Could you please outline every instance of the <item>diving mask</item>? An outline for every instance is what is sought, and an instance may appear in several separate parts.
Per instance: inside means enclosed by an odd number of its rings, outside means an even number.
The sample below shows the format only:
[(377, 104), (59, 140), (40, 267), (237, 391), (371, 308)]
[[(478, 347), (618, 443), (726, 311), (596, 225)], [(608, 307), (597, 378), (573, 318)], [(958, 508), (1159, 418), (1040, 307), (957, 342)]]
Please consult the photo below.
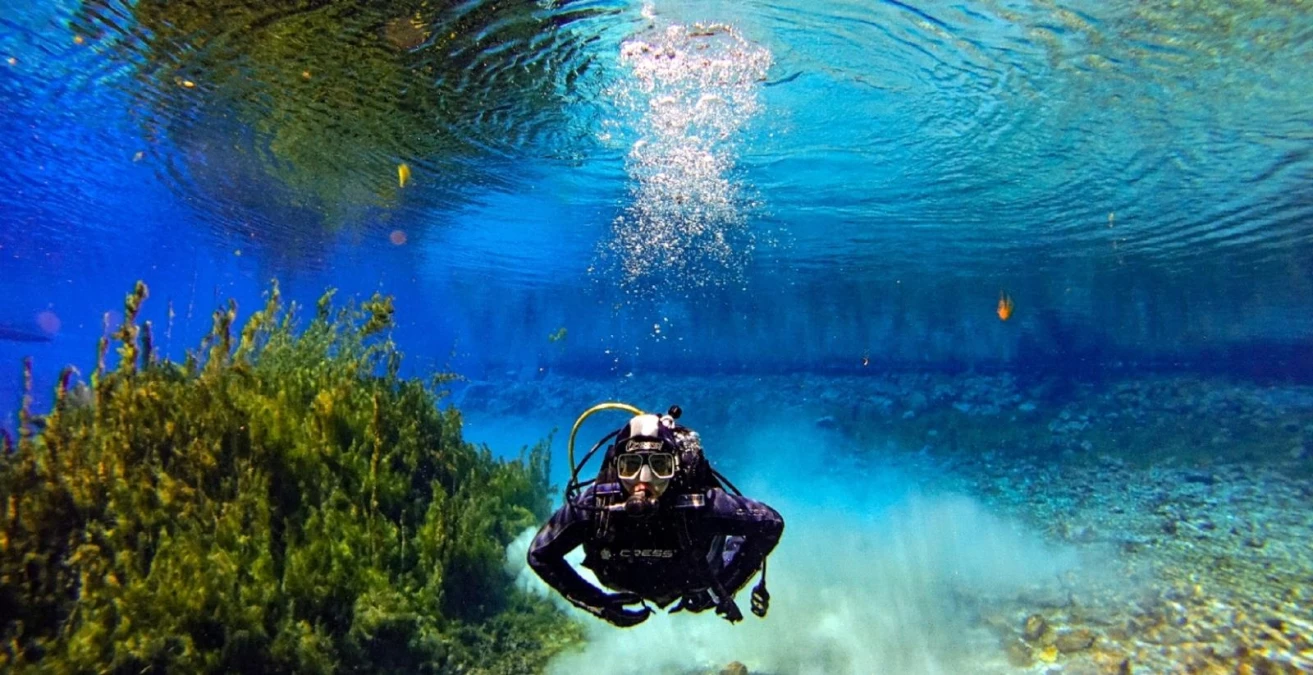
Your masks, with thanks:
[(675, 471), (675, 454), (665, 452), (657, 453), (625, 453), (618, 456), (616, 462), (618, 478), (632, 480), (639, 477), (645, 467), (649, 469), (654, 479), (668, 480), (674, 477)]
[(674, 453), (662, 450), (663, 444), (659, 441), (635, 440), (629, 442), (625, 452), (616, 456), (616, 473), (626, 493), (633, 495), (638, 491), (645, 492), (649, 499), (656, 499), (666, 490), (677, 469), (677, 460)]

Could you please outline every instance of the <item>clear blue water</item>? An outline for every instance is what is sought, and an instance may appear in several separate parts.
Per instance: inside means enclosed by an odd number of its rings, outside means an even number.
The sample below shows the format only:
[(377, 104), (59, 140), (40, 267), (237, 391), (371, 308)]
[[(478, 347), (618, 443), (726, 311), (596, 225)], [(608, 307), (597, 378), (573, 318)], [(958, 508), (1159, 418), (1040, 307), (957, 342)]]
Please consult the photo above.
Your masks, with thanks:
[[(477, 381), (532, 382), (547, 375), (621, 382), (632, 377), (998, 372), (1066, 378), (1191, 372), (1303, 384), (1313, 377), (1313, 13), (1306, 3), (1224, 2), (773, 2), (557, 2), (470, 29), (488, 2), (453, 5), (436, 25), (412, 25), (408, 8), (335, 3), (169, 24), (159, 2), (10, 0), (0, 15), (0, 412), (11, 429), (21, 393), (20, 359), (34, 358), (39, 408), (62, 365), (94, 368), (94, 344), (138, 278), (152, 289), (145, 310), (161, 346), (176, 359), (209, 328), (210, 312), (231, 297), (248, 313), (275, 277), (291, 298), (310, 303), (329, 285), (356, 297), (378, 290), (395, 296), (407, 373), (451, 370)], [(471, 431), (495, 443), (531, 442), (542, 429), (509, 428), (484, 418)], [(996, 314), (1001, 293), (1015, 303), (1007, 321)]]

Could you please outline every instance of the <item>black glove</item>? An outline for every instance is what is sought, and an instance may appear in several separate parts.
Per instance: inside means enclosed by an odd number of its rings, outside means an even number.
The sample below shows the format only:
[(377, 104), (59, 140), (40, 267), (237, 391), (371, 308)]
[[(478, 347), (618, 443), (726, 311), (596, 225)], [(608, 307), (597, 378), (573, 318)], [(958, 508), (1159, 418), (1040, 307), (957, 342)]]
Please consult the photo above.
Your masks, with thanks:
[(670, 611), (673, 613), (685, 610), (695, 613), (701, 612), (711, 608), (716, 605), (714, 599), (709, 591), (704, 589), (700, 591), (684, 596), (676, 606)]
[(716, 607), (716, 614), (727, 620), (731, 623), (735, 623), (744, 620), (741, 611), (732, 597), (726, 596)]
[(600, 605), (583, 607), (589, 612), (619, 627), (631, 627), (639, 624), (646, 620), (653, 612), (645, 605), (638, 610), (626, 610), (624, 605), (642, 602), (642, 598), (634, 593), (609, 594)]

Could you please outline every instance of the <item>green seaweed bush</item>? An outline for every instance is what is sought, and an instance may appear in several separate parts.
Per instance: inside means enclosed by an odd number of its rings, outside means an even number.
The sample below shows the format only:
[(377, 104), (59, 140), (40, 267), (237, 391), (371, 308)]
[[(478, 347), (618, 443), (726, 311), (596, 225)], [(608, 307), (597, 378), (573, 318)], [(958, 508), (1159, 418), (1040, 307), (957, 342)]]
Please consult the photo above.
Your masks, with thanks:
[(64, 370), (49, 415), (34, 416), (25, 400), (16, 443), (8, 442), (0, 462), (0, 627), (0, 670), (7, 672), (421, 672), (516, 673), (537, 671), (550, 655), (580, 639), (578, 628), (546, 603), (515, 589), (503, 566), (505, 547), (516, 534), (545, 517), (550, 506), (546, 442), (513, 461), (494, 460), (488, 449), (462, 441), (459, 411), (437, 407), (445, 374), (428, 383), (399, 377), (400, 354), (383, 332), (392, 324), (393, 302), (380, 296), (334, 309), (328, 292), (304, 331), (293, 330), (298, 307), (283, 308), (275, 283), (264, 307), (237, 330), (235, 302), (214, 313), (213, 330), (181, 364), (154, 355), (150, 323), (136, 325), (148, 289), (140, 282), (126, 300), (116, 368), (104, 367), (111, 340), (103, 337), (90, 385), (72, 385), (74, 370)]

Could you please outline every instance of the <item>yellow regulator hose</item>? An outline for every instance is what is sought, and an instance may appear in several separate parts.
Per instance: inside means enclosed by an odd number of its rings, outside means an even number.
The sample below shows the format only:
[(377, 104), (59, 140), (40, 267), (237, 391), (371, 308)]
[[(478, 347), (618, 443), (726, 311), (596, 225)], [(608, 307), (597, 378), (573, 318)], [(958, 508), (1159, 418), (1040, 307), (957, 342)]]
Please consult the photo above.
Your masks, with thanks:
[(574, 454), (574, 445), (576, 436), (579, 429), (582, 424), (588, 417), (597, 412), (604, 410), (621, 410), (629, 412), (634, 415), (643, 415), (643, 411), (631, 405), (618, 402), (606, 402), (594, 406), (583, 412), (577, 419), (572, 428), (568, 443), (568, 456), (571, 469), (573, 471), (575, 467)]

